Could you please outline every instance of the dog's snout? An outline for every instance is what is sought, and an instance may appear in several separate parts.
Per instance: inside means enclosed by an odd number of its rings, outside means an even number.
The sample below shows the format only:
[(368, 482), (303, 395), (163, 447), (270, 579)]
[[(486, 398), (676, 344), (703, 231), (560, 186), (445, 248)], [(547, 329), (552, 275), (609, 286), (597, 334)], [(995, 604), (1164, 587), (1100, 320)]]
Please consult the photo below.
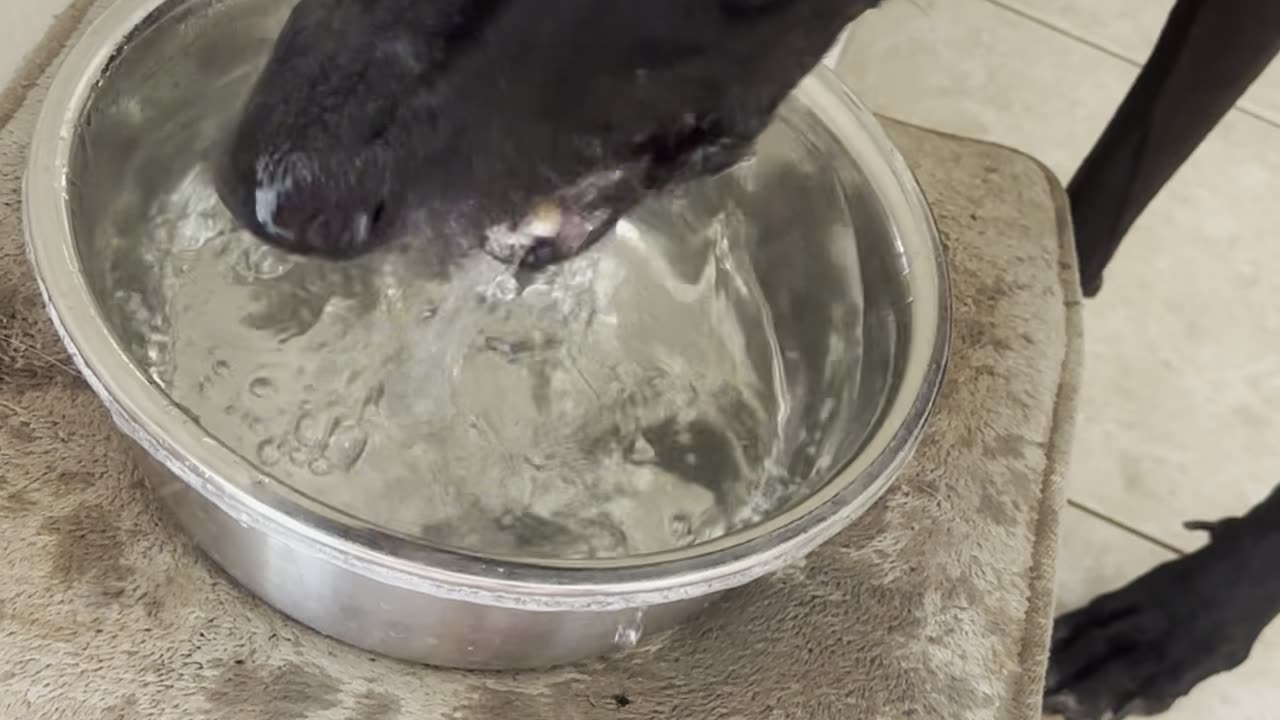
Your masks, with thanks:
[[(262, 240), (295, 253), (341, 258), (355, 258), (413, 229), (416, 242), (448, 241), (451, 247), (484, 245), (500, 256), (536, 264), (574, 256), (651, 193), (725, 168), (737, 160), (768, 123), (777, 105), (830, 46), (842, 26), (872, 3), (868, 0), (742, 0), (694, 3), (677, 0), (609, 4), (607, 12), (595, 1), (543, 3), (303, 0), (297, 3), (247, 101), (228, 154), (237, 171), (224, 198), (242, 223)], [(551, 197), (566, 205), (557, 231), (536, 216), (537, 227), (518, 227), (532, 204)]]

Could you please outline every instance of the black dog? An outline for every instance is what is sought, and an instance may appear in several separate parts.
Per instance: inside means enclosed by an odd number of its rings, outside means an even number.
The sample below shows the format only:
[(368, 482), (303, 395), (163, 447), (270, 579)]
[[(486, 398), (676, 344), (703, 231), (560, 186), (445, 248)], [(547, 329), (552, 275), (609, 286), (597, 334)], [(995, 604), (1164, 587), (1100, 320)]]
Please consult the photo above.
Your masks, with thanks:
[(220, 180), (223, 198), (238, 218), (268, 242), (299, 253), (346, 257), (369, 251), (406, 230), (446, 229), (439, 242), (465, 237), (480, 238), (492, 251), (535, 265), (578, 252), (649, 192), (732, 164), (767, 124), (775, 108), (833, 43), (841, 29), (874, 0), (635, 0), (304, 0), (295, 9), (250, 100)]
[[(238, 218), (266, 241), (294, 252), (342, 259), (371, 251), (407, 229), (444, 228), (447, 234), (420, 240), (441, 243), (467, 237), (507, 260), (537, 266), (577, 253), (649, 192), (733, 164), (765, 126), (779, 103), (820, 59), (844, 27), (878, 0), (302, 0), (293, 13), (248, 104), (218, 182), (224, 200)], [(1168, 564), (1060, 619), (1055, 628), (1044, 708), (1081, 720), (1160, 712), (1206, 677), (1238, 665), (1280, 608), (1280, 502), (1280, 492), (1241, 518), (1193, 526), (1212, 532), (1207, 548)], [(1280, 3), (1273, 0), (1180, 0), (1150, 63), (1071, 187), (1085, 291), (1096, 293), (1106, 263), (1133, 219), (1280, 47)]]

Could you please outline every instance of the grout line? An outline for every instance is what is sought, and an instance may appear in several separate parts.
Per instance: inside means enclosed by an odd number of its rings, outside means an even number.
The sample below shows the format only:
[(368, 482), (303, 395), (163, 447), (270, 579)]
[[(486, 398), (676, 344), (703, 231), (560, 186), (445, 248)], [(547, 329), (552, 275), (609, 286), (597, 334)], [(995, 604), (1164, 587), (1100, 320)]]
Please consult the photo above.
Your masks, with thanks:
[[(1034, 24), (1079, 43), (1140, 70), (1143, 66), (1143, 61), (1135, 60), (1124, 54), (1055, 24), (1030, 12), (1010, 3), (1006, 0), (985, 0), (990, 4)], [(1280, 119), (1274, 119), (1247, 104), (1247, 101), (1242, 100), (1234, 105), (1232, 110), (1245, 115), (1276, 129), (1280, 129)]]
[(1068, 500), (1067, 505), (1127, 533), (1164, 549), (1178, 556), (1185, 556), (1187, 551), (1107, 515), (1101, 512), (1074, 500)]
[(1055, 24), (1004, 0), (985, 0), (990, 4), (1009, 12), (1055, 33), (1066, 37), (1103, 53), (1136, 68), (1140, 68), (1142, 63), (1134, 60), (1106, 46), (1091, 40)]
[(1263, 114), (1259, 111), (1245, 105), (1237, 104), (1233, 109), (1239, 112), (1273, 128), (1280, 129), (1280, 120), (1275, 119)]

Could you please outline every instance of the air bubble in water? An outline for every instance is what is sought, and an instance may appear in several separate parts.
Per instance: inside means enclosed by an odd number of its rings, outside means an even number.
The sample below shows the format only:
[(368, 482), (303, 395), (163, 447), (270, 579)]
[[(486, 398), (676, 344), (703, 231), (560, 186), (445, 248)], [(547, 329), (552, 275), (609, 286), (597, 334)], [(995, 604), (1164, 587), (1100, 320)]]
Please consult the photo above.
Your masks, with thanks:
[(368, 443), (368, 436), (366, 432), (354, 423), (345, 422), (338, 425), (331, 436), (324, 457), (333, 465), (343, 470), (350, 470), (359, 460), (365, 451)]
[(520, 293), (519, 281), (510, 273), (504, 273), (493, 280), (482, 292), (483, 299), (496, 302), (509, 302), (515, 299)]
[(265, 467), (272, 467), (279, 464), (282, 459), (282, 449), (277, 439), (273, 438), (268, 438), (263, 440), (258, 444), (257, 451), (257, 456), (260, 463)]
[(300, 468), (306, 468), (314, 457), (314, 453), (306, 447), (300, 446), (294, 446), (288, 450), (288, 458), (290, 463), (294, 466)]
[(295, 438), (301, 445), (309, 447), (319, 447), (325, 442), (325, 424), (322, 418), (308, 410), (304, 410), (299, 416), (295, 424), (294, 433)]
[(331, 474), (335, 469), (332, 463), (324, 457), (320, 457), (312, 460), (307, 467), (310, 472), (316, 476), (323, 477)]
[(252, 396), (259, 398), (265, 398), (274, 393), (275, 388), (275, 384), (270, 378), (264, 377), (256, 377), (249, 384), (249, 391)]

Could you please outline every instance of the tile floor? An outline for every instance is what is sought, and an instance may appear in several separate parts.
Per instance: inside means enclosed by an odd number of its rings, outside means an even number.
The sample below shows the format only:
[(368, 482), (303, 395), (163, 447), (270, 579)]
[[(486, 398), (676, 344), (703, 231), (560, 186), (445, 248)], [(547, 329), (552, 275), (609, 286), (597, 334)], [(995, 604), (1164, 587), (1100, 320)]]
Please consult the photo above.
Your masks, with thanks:
[(0, 86), (7, 84), (11, 76), (17, 69), (26, 55), (38, 42), (53, 19), (66, 5), (69, 0), (0, 0), (0, 31), (3, 35), (5, 41), (0, 43)]
[[(1062, 608), (1075, 607), (1175, 554), (1196, 548), (1199, 538), (1180, 529), (1183, 519), (1227, 515), (1247, 508), (1269, 492), (1280, 465), (1280, 354), (1275, 343), (1280, 327), (1280, 245), (1271, 239), (1280, 223), (1280, 74), (1278, 63), (1255, 86), (1139, 222), (1108, 275), (1106, 293), (1087, 307), (1086, 381), (1064, 530), (1058, 593)], [(860, 95), (881, 112), (924, 125), (1011, 145), (1036, 155), (1066, 180), (1100, 131), (1149, 50), (1173, 0), (1146, 0), (1120, 8), (1111, 0), (893, 0), (855, 25), (841, 71)], [(1165, 717), (1169, 720), (1214, 717), (1248, 720), (1275, 717), (1280, 700), (1280, 628), (1271, 629), (1244, 667), (1206, 683)], [(0, 84), (6, 81), (64, 3), (60, 0), (6, 0), (0, 4), (0, 24), (8, 41), (0, 45)]]
[[(1260, 79), (1138, 222), (1108, 273), (1102, 297), (1087, 304), (1085, 382), (1068, 494), (1072, 504), (1065, 519), (1058, 582), (1059, 605), (1069, 609), (1202, 542), (1180, 526), (1184, 519), (1232, 515), (1263, 499), (1280, 475), (1280, 354), (1273, 338), (1280, 337), (1280, 248), (1273, 240), (1280, 217), (1280, 68), (1279, 62)], [(854, 24), (840, 70), (855, 91), (877, 111), (920, 124), (1011, 145), (1041, 158), (1065, 181), (1091, 146), (1151, 49), (1173, 0), (1126, 3), (1123, 11), (1112, 0), (897, 0)], [(1271, 628), (1244, 667), (1204, 684), (1165, 716), (1171, 720), (1211, 717), (1274, 718), (1280, 695), (1280, 627)]]

